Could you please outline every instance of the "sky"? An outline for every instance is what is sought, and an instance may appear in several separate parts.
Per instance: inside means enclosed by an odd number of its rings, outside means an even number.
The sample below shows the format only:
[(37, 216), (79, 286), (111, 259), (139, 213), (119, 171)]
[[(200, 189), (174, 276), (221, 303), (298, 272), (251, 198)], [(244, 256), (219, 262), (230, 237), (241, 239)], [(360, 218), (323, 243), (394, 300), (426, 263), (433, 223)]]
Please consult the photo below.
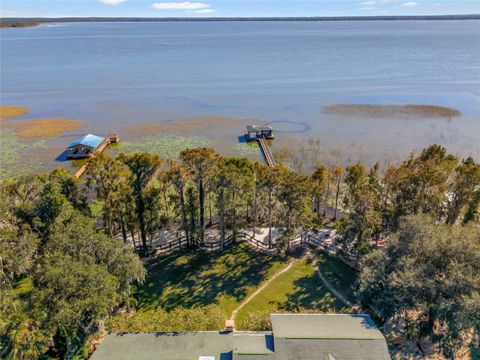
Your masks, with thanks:
[(0, 17), (88, 17), (92, 16), (107, 17), (255, 17), (318, 16), (368, 16), (391, 15), (438, 15), (461, 14), (480, 14), (480, 0), (417, 0), (413, 1), (405, 0), (197, 0), (187, 1), (163, 0), (0, 0)]

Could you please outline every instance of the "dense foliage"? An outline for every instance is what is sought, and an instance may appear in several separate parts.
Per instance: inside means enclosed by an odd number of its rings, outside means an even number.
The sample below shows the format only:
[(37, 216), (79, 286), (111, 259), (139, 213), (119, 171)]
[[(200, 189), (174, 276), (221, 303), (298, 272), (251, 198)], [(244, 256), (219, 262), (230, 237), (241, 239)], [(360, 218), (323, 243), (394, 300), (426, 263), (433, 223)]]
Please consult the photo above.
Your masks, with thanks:
[[(153, 240), (160, 229), (171, 229), (185, 237), (189, 247), (195, 248), (204, 244), (207, 225), (217, 226), (222, 249), (228, 238), (235, 240), (242, 229), (264, 227), (269, 229), (268, 238), (272, 245), (272, 227), (284, 229), (277, 245), (280, 251), (288, 251), (291, 240), (299, 234), (311, 233), (326, 225), (335, 226), (338, 231), (339, 254), (362, 270), (359, 293), (362, 304), (383, 321), (402, 315), (414, 320), (409, 328), (411, 338), (430, 336), (447, 351), (468, 340), (474, 345), (478, 335), (479, 247), (480, 165), (471, 158), (459, 160), (440, 146), (433, 145), (398, 165), (381, 170), (377, 164), (368, 170), (361, 162), (347, 166), (319, 164), (311, 174), (306, 175), (281, 164), (273, 168), (246, 159), (221, 157), (212, 148), (185, 149), (176, 161), (165, 161), (156, 155), (146, 153), (122, 154), (115, 158), (100, 156), (89, 161), (84, 188), (80, 188), (76, 180), (61, 169), (47, 175), (22, 177), (1, 183), (0, 304), (0, 321), (1, 349), (3, 356), (18, 359), (36, 358), (43, 353), (53, 357), (72, 358), (79, 353), (88, 336), (100, 328), (103, 319), (121, 306), (128, 308), (135, 304), (130, 292), (131, 284), (142, 281), (145, 275), (143, 267), (131, 248), (143, 257), (153, 253)], [(134, 317), (127, 313), (108, 320), (109, 328), (117, 328), (123, 324), (141, 330), (146, 316), (151, 316), (159, 330), (175, 328), (181, 320), (186, 329), (213, 328), (224, 319), (211, 308), (177, 309), (173, 316), (162, 309)], [(247, 320), (260, 329), (266, 326), (263, 317)], [(87, 201), (88, 192), (97, 199)], [(104, 230), (95, 230), (102, 223)]]
[(478, 334), (480, 334), (480, 230), (478, 226), (453, 227), (439, 223), (426, 216), (408, 216), (401, 222), (399, 230), (390, 240), (385, 250), (372, 253), (364, 259), (359, 291), (361, 301), (372, 309), (376, 315), (385, 320), (396, 317), (406, 319), (408, 336), (417, 341), (426, 336), (431, 338), (441, 346), (444, 353), (451, 359), (457, 349), (472, 341), (478, 345)]
[(84, 346), (88, 336), (97, 331), (103, 319), (118, 306), (129, 302), (131, 284), (144, 279), (145, 271), (138, 257), (120, 241), (114, 239), (95, 229), (95, 220), (89, 216), (84, 198), (80, 194), (75, 180), (67, 172), (60, 170), (47, 175), (23, 177), (13, 181), (4, 182), (1, 187), (0, 218), (0, 353), (2, 358), (31, 359), (45, 355), (62, 358), (71, 358), (85, 351)]

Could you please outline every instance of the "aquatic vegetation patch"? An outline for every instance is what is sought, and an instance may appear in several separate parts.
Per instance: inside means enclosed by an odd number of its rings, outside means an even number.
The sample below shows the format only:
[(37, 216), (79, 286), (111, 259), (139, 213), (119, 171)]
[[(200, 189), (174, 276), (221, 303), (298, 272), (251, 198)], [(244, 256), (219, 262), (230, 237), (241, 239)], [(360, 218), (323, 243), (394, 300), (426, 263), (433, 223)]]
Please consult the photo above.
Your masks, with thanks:
[(410, 104), (404, 105), (384, 105), (362, 104), (337, 104), (337, 105), (324, 106), (323, 110), (325, 113), (338, 115), (375, 118), (405, 118), (409, 119), (414, 118), (450, 118), (457, 117), (461, 114), (458, 110), (446, 107), (433, 105), (414, 105)]
[(205, 147), (212, 146), (212, 142), (208, 138), (199, 136), (186, 136), (162, 134), (155, 134), (140, 139), (129, 141), (124, 141), (108, 149), (109, 154), (116, 155), (121, 153), (148, 152), (154, 153), (164, 158), (173, 159), (178, 158), (180, 152), (188, 148)]
[(249, 143), (245, 142), (241, 142), (236, 144), (232, 146), (233, 149), (241, 155), (243, 156), (254, 155), (260, 154), (260, 149), (258, 144), (257, 141)]
[(47, 138), (59, 136), (67, 132), (79, 130), (83, 128), (83, 124), (81, 121), (62, 118), (52, 118), (48, 119), (37, 119), (17, 121), (10, 121), (3, 123), (3, 125), (12, 128), (15, 132), (17, 136), (24, 138)]
[(40, 171), (44, 164), (38, 161), (32, 154), (36, 149), (43, 149), (47, 148), (46, 140), (42, 140), (31, 143), (25, 143), (20, 141), (20, 140), (13, 131), (2, 129), (0, 137), (0, 179), (3, 179), (16, 176), (34, 171)]
[(5, 106), (0, 106), (0, 120), (4, 120), (9, 118), (21, 116), (26, 114), (30, 111), (29, 110), (28, 108), (22, 106), (18, 106), (4, 105)]

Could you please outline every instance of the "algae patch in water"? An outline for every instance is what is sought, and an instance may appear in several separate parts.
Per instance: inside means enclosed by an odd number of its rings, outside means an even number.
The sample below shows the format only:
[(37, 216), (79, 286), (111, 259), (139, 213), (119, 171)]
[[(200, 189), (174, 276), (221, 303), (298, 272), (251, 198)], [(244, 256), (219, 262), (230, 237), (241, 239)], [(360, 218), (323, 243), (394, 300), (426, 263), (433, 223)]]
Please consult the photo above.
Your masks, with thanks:
[(129, 141), (122, 141), (117, 145), (109, 148), (108, 152), (114, 156), (121, 153), (148, 152), (154, 153), (164, 158), (171, 159), (176, 159), (180, 154), (180, 152), (188, 148), (205, 147), (212, 146), (212, 142), (208, 138), (199, 136), (185, 136), (161, 134), (155, 134), (140, 139)]
[(241, 142), (232, 146), (232, 147), (238, 154), (242, 156), (255, 155), (260, 154), (260, 150), (259, 146), (257, 142), (245, 143), (247, 142)]
[(12, 128), (19, 137), (26, 138), (46, 138), (59, 136), (67, 132), (79, 130), (83, 128), (83, 124), (81, 121), (61, 118), (53, 118), (49, 119), (37, 119), (13, 121), (4, 122), (3, 125)]
[(21, 106), (2, 105), (4, 106), (0, 106), (0, 120), (4, 120), (9, 118), (21, 116), (27, 114), (29, 111), (29, 109), (25, 107)]
[(324, 106), (323, 110), (325, 113), (345, 116), (352, 116), (374, 118), (404, 118), (408, 119), (417, 118), (453, 118), (458, 116), (461, 114), (458, 110), (446, 107), (434, 105), (419, 105), (415, 104), (399, 105), (385, 105), (363, 104), (337, 104), (337, 105)]
[(44, 165), (35, 158), (32, 154), (35, 150), (47, 148), (46, 140), (42, 140), (31, 143), (24, 143), (10, 130), (2, 129), (0, 137), (0, 179), (3, 179), (40, 170)]

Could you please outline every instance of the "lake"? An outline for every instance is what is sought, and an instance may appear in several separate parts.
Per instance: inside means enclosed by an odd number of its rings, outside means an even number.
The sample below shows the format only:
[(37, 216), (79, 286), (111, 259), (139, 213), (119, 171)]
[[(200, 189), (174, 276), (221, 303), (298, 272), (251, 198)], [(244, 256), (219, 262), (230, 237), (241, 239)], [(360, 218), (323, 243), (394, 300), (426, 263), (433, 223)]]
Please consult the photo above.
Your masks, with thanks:
[[(312, 139), (319, 139), (321, 158), (327, 161), (352, 162), (356, 160), (394, 162), (432, 143), (441, 144), (456, 155), (480, 157), (480, 20), (452, 21), (405, 21), (239, 22), (200, 22), (70, 23), (22, 29), (1, 29), (1, 104), (27, 106), (32, 111), (20, 119), (64, 117), (84, 121), (84, 130), (43, 141), (39, 146), (31, 146), (31, 140), (2, 138), (2, 153), (8, 144), (10, 161), (3, 164), (46, 169), (65, 164), (54, 159), (74, 137), (84, 133), (105, 134), (111, 132), (119, 133), (126, 149), (141, 150), (154, 149), (173, 157), (178, 147), (203, 145), (214, 146), (223, 154), (258, 157), (258, 151), (238, 141), (247, 123), (271, 123), (278, 133), (273, 143), (274, 150), (298, 147)], [(323, 113), (323, 107), (335, 104), (423, 104), (447, 106), (459, 110), (462, 115), (452, 119), (428, 118), (371, 118)], [(19, 143), (21, 153), (10, 154)]]

